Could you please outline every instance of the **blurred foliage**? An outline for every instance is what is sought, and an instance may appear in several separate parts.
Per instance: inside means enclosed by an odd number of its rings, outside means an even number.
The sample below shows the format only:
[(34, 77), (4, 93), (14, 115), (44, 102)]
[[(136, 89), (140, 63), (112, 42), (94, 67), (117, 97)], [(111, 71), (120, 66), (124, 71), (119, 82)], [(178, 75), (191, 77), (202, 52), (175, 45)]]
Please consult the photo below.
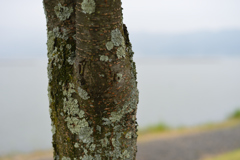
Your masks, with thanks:
[(144, 128), (140, 128), (138, 133), (141, 133), (139, 134), (144, 133), (148, 133), (159, 132), (157, 133), (162, 132), (164, 132), (172, 129), (166, 124), (162, 122), (159, 123), (154, 125), (150, 125), (150, 126)]
[[(229, 119), (240, 119), (240, 109), (238, 109), (232, 113), (229, 117)], [(239, 160), (240, 160), (240, 159), (239, 158)]]
[(240, 150), (235, 150), (237, 151), (234, 151), (224, 154), (209, 158), (203, 159), (204, 160), (240, 160)]

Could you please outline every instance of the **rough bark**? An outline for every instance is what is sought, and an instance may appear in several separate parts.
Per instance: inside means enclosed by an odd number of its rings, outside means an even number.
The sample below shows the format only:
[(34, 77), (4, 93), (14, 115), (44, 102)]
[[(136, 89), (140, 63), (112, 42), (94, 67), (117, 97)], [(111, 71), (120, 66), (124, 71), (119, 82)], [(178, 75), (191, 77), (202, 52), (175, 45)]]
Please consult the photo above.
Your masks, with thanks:
[(49, 94), (50, 113), (52, 124), (54, 156), (54, 160), (106, 160), (110, 159), (114, 160), (121, 159), (133, 160), (136, 159), (136, 151), (137, 129), (136, 114), (138, 99), (138, 92), (137, 88), (135, 63), (133, 61), (133, 53), (126, 26), (122, 22), (122, 15), (121, 0), (43, 0), (47, 22), (47, 29), (48, 39), (47, 43), (49, 60), (48, 67), (49, 86), (48, 90)]

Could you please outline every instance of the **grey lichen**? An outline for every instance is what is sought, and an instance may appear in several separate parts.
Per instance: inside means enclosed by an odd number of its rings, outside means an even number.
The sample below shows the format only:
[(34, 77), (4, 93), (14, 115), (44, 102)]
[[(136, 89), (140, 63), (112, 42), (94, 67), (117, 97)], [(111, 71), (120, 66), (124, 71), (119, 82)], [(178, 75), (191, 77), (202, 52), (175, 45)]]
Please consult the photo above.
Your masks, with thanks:
[(106, 43), (106, 46), (107, 50), (111, 51), (109, 50), (113, 49), (114, 45), (112, 41), (110, 41)]
[(79, 139), (82, 140), (83, 143), (91, 144), (89, 143), (93, 142), (93, 137), (91, 136), (93, 132), (93, 128), (91, 128), (87, 126), (85, 127), (80, 129), (79, 135)]
[(81, 7), (83, 11), (83, 13), (87, 13), (90, 14), (95, 12), (96, 5), (94, 0), (83, 0)]
[(85, 90), (80, 87), (78, 87), (78, 93), (81, 98), (85, 100), (89, 99), (91, 97), (89, 96), (88, 95), (88, 94)]
[(64, 120), (67, 121), (67, 125), (70, 131), (74, 134), (79, 134), (81, 131), (81, 129), (87, 126), (88, 126), (88, 122), (84, 119), (80, 120), (78, 118), (74, 117), (68, 117)]
[(62, 160), (71, 160), (71, 158), (67, 157), (62, 157)]
[(69, 83), (69, 86), (67, 90), (63, 85), (63, 95), (65, 96), (63, 100), (63, 109), (67, 116), (65, 120), (70, 131), (74, 134), (81, 134), (83, 129), (87, 128), (85, 127), (89, 128), (89, 125), (87, 121), (84, 117), (85, 112), (84, 111), (79, 109), (79, 107), (77, 99), (72, 98), (72, 94), (75, 93), (75, 88), (73, 83)]
[(101, 126), (97, 125), (96, 128), (96, 130), (99, 132), (97, 133), (101, 133)]
[(83, 155), (85, 156), (81, 159), (84, 160), (95, 160), (93, 159), (95, 158), (90, 155)]
[[(53, 101), (53, 99), (51, 95), (51, 87), (52, 86), (48, 85), (48, 93), (49, 103), (50, 105)], [(51, 115), (52, 109), (50, 107), (49, 110), (50, 115)]]
[(73, 57), (69, 57), (67, 60), (70, 65), (73, 65), (74, 63), (73, 59), (71, 58)]
[(126, 150), (124, 150), (124, 151), (120, 157), (123, 159), (131, 158), (130, 157), (130, 152), (129, 152)]
[(120, 47), (118, 48), (116, 53), (118, 58), (120, 59), (121, 58), (125, 58), (126, 54), (125, 56), (125, 51), (124, 47)]
[(120, 46), (121, 45), (124, 38), (123, 37), (120, 30), (117, 28), (116, 29), (111, 31), (111, 39), (112, 43), (116, 46)]
[(66, 7), (61, 5), (63, 4), (59, 3), (58, 4), (58, 5), (54, 7), (55, 14), (56, 14), (58, 18), (62, 21), (64, 21), (70, 17), (73, 11), (73, 8), (71, 7)]
[(96, 153), (95, 158), (94, 160), (101, 160), (101, 157), (98, 153), (97, 155)]
[(123, 114), (119, 114), (118, 112), (112, 112), (111, 115), (111, 117), (109, 118), (111, 121), (112, 122), (120, 121), (121, 117), (122, 119)]
[(55, 40), (55, 36), (53, 32), (54, 31), (49, 31), (47, 34), (48, 39), (47, 42), (48, 55), (48, 57), (50, 53), (51, 54), (53, 52), (54, 48)]
[(103, 122), (103, 125), (114, 125), (112, 124), (116, 122), (120, 122), (120, 121), (124, 115), (133, 111), (133, 109), (135, 109), (137, 105), (138, 101), (139, 100), (135, 98), (135, 94), (138, 94), (138, 91), (136, 87), (134, 89), (133, 87), (130, 97), (130, 101), (125, 102), (125, 103), (122, 108), (115, 112), (111, 112), (111, 116), (108, 118), (104, 118), (103, 116), (102, 120), (106, 122)]
[(54, 30), (52, 31), (55, 37), (60, 38), (66, 40), (68, 39), (68, 30), (64, 29), (65, 28), (61, 29), (61, 33), (59, 27), (56, 27), (52, 29)]
[(105, 138), (100, 140), (102, 147), (107, 147), (109, 143), (109, 141), (105, 136)]
[(102, 55), (100, 55), (100, 61), (108, 62), (107, 61), (109, 60), (108, 56)]
[(119, 83), (122, 79), (122, 76), (124, 76), (120, 73), (117, 73), (117, 80)]
[(125, 135), (125, 138), (130, 139), (132, 138), (132, 132), (131, 131), (129, 132)]
[(95, 149), (96, 145), (95, 144), (91, 144), (89, 150), (93, 152)]

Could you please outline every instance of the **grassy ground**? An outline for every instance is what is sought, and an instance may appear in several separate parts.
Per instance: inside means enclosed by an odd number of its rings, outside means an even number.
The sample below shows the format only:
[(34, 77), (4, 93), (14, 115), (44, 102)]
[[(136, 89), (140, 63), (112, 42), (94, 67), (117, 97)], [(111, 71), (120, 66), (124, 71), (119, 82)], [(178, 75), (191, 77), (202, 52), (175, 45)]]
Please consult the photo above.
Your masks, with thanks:
[(138, 141), (140, 143), (145, 142), (151, 140), (153, 140), (157, 138), (168, 138), (185, 135), (191, 134), (202, 133), (200, 132), (210, 131), (218, 129), (231, 127), (239, 124), (240, 123), (240, 119), (236, 118), (232, 118), (220, 123), (211, 123), (197, 126), (188, 128), (189, 127), (185, 127), (177, 128), (173, 129), (167, 126), (168, 125), (161, 124), (142, 129), (139, 129), (138, 136), (139, 134)]
[(240, 160), (240, 149), (235, 151), (234, 151), (220, 155), (208, 158), (202, 159), (205, 160)]
[[(139, 129), (138, 135), (139, 135), (138, 139), (138, 143), (142, 143), (153, 140), (157, 139), (166, 138), (170, 138), (178, 136), (193, 134), (195, 134), (203, 132), (210, 131), (218, 129), (231, 127), (239, 124), (240, 122), (240, 114), (239, 110), (233, 113), (229, 118), (229, 119), (221, 123), (211, 123), (193, 127), (188, 128), (184, 127), (173, 129), (164, 124), (160, 124), (143, 129)], [(0, 160), (33, 160), (46, 159), (50, 157), (52, 157), (52, 150), (47, 150), (49, 151), (42, 151), (34, 152), (29, 154), (25, 154), (11, 155), (3, 157), (0, 157)], [(205, 160), (240, 160), (240, 150), (234, 152), (214, 158), (206, 159), (202, 159)]]

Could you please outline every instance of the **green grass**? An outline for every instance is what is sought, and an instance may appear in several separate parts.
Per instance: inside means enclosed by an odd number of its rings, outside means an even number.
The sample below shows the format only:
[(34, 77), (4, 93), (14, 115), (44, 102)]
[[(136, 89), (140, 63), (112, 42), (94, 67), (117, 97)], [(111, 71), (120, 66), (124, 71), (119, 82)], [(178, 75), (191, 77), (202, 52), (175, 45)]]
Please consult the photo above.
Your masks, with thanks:
[(152, 132), (150, 133), (159, 132), (164, 132), (172, 129), (167, 125), (161, 122), (160, 123), (153, 125), (143, 128), (140, 128), (139, 131), (140, 135), (142, 133), (147, 133)]
[(229, 119), (240, 119), (240, 109), (238, 109), (232, 113), (229, 117)]
[(203, 159), (204, 160), (240, 160), (240, 149), (235, 151), (234, 151), (224, 154), (209, 158)]

